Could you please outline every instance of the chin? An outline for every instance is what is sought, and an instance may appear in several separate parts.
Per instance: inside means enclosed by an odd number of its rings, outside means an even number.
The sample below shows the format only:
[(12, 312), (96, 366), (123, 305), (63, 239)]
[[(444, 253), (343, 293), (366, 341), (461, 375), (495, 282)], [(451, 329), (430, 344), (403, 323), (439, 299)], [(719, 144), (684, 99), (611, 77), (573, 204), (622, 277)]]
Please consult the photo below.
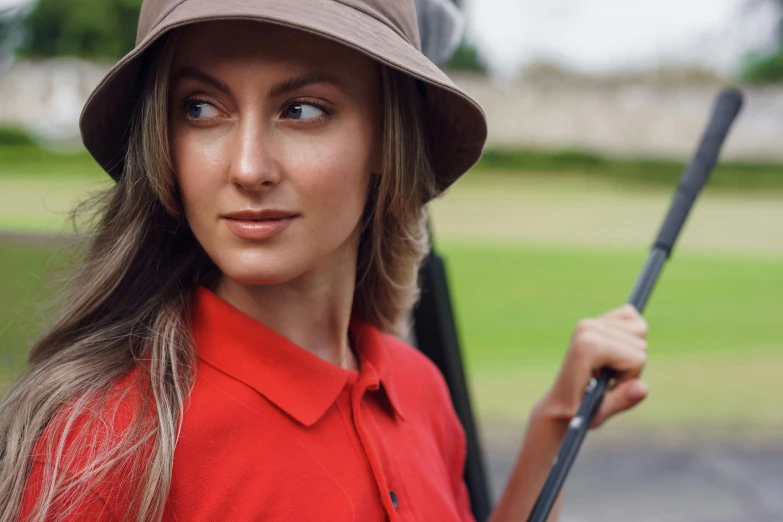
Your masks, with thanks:
[(286, 283), (302, 275), (307, 270), (298, 263), (292, 263), (286, 259), (259, 259), (255, 256), (248, 259), (221, 260), (226, 262), (216, 263), (224, 276), (242, 285), (274, 285)]
[(296, 278), (299, 274), (283, 267), (276, 269), (259, 270), (258, 267), (248, 267), (244, 269), (240, 268), (233, 268), (229, 270), (221, 270), (224, 276), (241, 285), (272, 285), (283, 284)]

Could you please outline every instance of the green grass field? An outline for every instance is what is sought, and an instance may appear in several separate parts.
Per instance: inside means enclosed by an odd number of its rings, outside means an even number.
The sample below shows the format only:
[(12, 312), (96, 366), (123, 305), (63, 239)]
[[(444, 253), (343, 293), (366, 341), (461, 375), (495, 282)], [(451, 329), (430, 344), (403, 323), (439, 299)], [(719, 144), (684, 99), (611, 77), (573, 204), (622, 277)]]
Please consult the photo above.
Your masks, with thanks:
[[(624, 302), (646, 256), (646, 251), (633, 252), (555, 247), (447, 243), (442, 249), (448, 261), (454, 296), (471, 365), (476, 368), (508, 368), (515, 364), (559, 359), (575, 319), (596, 314)], [(781, 348), (780, 331), (782, 320), (783, 260), (752, 260), (689, 254), (677, 256), (675, 261), (666, 266), (645, 314), (651, 325), (650, 339), (656, 356), (705, 355), (735, 351), (767, 351)]]
[[(783, 381), (777, 376), (783, 365), (783, 342), (779, 339), (783, 317), (783, 259), (758, 259), (688, 253), (680, 255), (665, 268), (645, 314), (650, 325), (648, 366), (645, 377), (652, 389), (646, 405), (619, 422), (629, 427), (689, 429), (705, 424), (723, 432), (739, 428), (770, 432), (783, 428), (783, 411), (779, 406), (783, 391)], [(446, 257), (465, 356), (479, 410), (484, 418), (522, 419), (554, 377), (576, 321), (624, 303), (647, 253), (643, 250), (501, 245), (449, 242), (441, 249)]]

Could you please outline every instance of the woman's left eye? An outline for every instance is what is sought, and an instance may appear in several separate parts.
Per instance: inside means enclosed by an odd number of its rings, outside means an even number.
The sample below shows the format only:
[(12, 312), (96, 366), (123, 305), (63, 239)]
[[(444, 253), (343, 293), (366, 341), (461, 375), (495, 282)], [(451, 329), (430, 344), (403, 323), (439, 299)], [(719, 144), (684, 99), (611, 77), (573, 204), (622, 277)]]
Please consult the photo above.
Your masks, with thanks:
[(285, 117), (295, 120), (305, 120), (316, 119), (327, 113), (324, 110), (312, 104), (299, 102), (291, 105), (285, 110)]

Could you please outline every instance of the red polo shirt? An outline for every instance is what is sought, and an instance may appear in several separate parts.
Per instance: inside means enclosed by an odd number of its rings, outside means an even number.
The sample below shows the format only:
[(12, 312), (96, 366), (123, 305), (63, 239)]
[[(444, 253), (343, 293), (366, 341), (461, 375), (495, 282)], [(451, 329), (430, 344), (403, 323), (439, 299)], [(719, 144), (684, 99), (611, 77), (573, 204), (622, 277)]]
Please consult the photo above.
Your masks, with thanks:
[[(164, 519), (174, 521), (384, 521), (461, 522), (473, 520), (462, 475), (466, 452), (464, 433), (454, 411), (443, 378), (435, 366), (419, 351), (359, 320), (351, 320), (350, 331), (361, 370), (349, 371), (322, 360), (236, 309), (208, 290), (199, 289), (195, 295), (193, 327), (198, 363), (197, 379), (185, 407), (181, 436), (176, 445), (172, 485)], [(96, 520), (115, 520), (122, 511), (122, 488), (110, 482), (94, 486), (81, 511)], [(36, 464), (31, 477), (30, 493), (43, 468)]]

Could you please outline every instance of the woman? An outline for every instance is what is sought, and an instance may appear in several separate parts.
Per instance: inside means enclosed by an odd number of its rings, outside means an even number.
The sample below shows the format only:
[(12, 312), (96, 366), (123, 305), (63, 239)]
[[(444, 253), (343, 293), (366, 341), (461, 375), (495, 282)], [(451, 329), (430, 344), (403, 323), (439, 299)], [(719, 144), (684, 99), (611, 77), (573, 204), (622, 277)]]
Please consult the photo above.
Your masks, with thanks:
[[(462, 477), (466, 443), (441, 376), (427, 359), (390, 334), (401, 333), (417, 294), (417, 268), (427, 249), (425, 206), (477, 161), (487, 132), (482, 110), (419, 52), (413, 2), (310, 0), (286, 1), (144, 0), (137, 48), (112, 70), (87, 103), (80, 126), (86, 147), (117, 182), (101, 211), (85, 258), (55, 324), (32, 346), (28, 370), (0, 405), (0, 520), (418, 520), (471, 520), (469, 501)], [(623, 307), (578, 324), (558, 379), (532, 412), (524, 446), (492, 521), (520, 520), (527, 516), (591, 374), (607, 364), (619, 372), (617, 383), (604, 400), (596, 425), (641, 401), (647, 390), (638, 379), (645, 360), (645, 321), (631, 308)]]

